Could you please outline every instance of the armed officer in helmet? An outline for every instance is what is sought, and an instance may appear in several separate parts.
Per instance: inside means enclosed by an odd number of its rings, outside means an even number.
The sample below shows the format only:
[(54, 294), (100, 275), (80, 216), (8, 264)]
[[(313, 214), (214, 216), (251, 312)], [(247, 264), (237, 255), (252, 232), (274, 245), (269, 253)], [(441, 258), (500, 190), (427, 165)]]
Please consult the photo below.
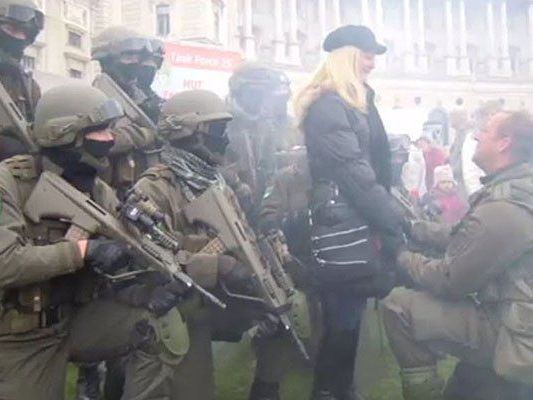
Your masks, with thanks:
[(228, 126), (228, 137), (230, 142), (226, 156), (226, 161), (241, 180), (251, 189), (253, 204), (259, 205), (264, 192), (275, 170), (275, 153), (289, 148), (289, 118), (287, 112), (287, 104), (290, 97), (290, 82), (285, 74), (260, 64), (250, 63), (243, 66), (234, 73), (230, 79), (229, 84), (230, 91), (229, 100), (234, 118)]
[[(228, 143), (226, 135), (226, 124), (231, 118), (222, 100), (212, 92), (198, 90), (180, 93), (169, 99), (163, 108), (159, 124), (159, 135), (167, 141), (160, 154), (161, 163), (145, 172), (135, 187), (149, 198), (170, 217), (169, 224), (173, 231), (181, 233), (183, 246), (193, 254), (186, 268), (188, 273), (201, 274), (206, 278), (210, 277), (212, 287), (218, 286), (221, 282), (233, 292), (256, 295), (251, 275), (238, 260), (228, 255), (203, 253), (202, 248), (213, 239), (213, 234), (186, 221), (183, 208), (212, 185), (224, 182), (218, 170)], [(201, 303), (185, 316), (191, 339), (191, 347), (183, 362), (176, 367), (173, 383), (173, 399), (214, 399), (214, 389), (211, 340), (239, 341), (243, 332), (252, 327), (255, 321), (262, 321), (262, 333), (266, 335), (277, 328), (276, 318), (264, 320), (264, 310), (248, 306), (237, 300), (228, 299), (228, 309), (223, 311)]]
[[(111, 152), (111, 168), (106, 177), (113, 187), (118, 190), (119, 194), (123, 194), (146, 168), (150, 162), (151, 152), (156, 143), (155, 125), (157, 121), (162, 101), (150, 88), (157, 71), (161, 66), (164, 53), (163, 43), (142, 35), (130, 29), (120, 26), (116, 26), (105, 29), (93, 39), (92, 48), (92, 58), (98, 61), (103, 74), (107, 74), (133, 102), (138, 109), (152, 121), (145, 121), (141, 118), (131, 120), (129, 115), (120, 120), (112, 127), (117, 141)], [(97, 77), (94, 84), (104, 90), (98, 83), (100, 77)], [(111, 98), (117, 94), (107, 93)]]
[[(103, 276), (128, 267), (134, 258), (125, 244), (99, 236), (70, 235), (72, 226), (66, 221), (36, 210), (31, 200), (43, 172), (57, 175), (111, 213), (115, 213), (118, 202), (111, 188), (98, 178), (98, 171), (107, 166), (107, 156), (115, 141), (109, 127), (122, 113), (120, 106), (94, 87), (78, 85), (69, 85), (50, 89), (37, 104), (35, 115), (34, 138), (42, 150), (39, 155), (17, 155), (0, 163), (0, 288), (1, 298), (0, 333), (0, 399), (63, 399), (67, 361), (96, 361), (133, 352), (129, 360), (125, 399), (165, 398), (168, 394), (162, 388), (170, 364), (187, 352), (167, 352), (159, 343), (158, 316), (165, 316), (186, 292), (182, 285), (159, 279), (148, 285), (136, 280), (124, 287), (116, 288)], [(151, 360), (151, 368), (149, 381), (139, 371), (145, 360)], [(37, 204), (46, 207), (46, 199), (40, 199)], [(30, 217), (38, 213), (45, 216), (40, 218)], [(167, 356), (163, 363), (163, 351)]]
[[(43, 27), (44, 17), (35, 2), (31, 0), (0, 0), (0, 81), (27, 121), (33, 121), (35, 105), (40, 97), (40, 88), (30, 74), (23, 69), (21, 62), (25, 48), (32, 44)], [(23, 153), (27, 151), (23, 143), (2, 127), (8, 123), (0, 120), (0, 161), (13, 155)]]

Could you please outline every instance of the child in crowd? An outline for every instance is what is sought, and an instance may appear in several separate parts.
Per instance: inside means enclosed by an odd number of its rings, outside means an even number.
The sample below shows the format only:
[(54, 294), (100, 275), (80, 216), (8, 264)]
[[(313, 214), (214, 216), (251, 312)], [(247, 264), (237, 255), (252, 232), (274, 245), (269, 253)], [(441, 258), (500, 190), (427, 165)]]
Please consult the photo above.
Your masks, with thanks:
[(460, 221), (467, 211), (467, 205), (459, 194), (457, 183), (454, 178), (452, 168), (448, 163), (444, 165), (437, 166), (434, 171), (433, 188), (421, 199), (422, 207), (435, 217), (441, 222), (449, 224), (454, 224)]

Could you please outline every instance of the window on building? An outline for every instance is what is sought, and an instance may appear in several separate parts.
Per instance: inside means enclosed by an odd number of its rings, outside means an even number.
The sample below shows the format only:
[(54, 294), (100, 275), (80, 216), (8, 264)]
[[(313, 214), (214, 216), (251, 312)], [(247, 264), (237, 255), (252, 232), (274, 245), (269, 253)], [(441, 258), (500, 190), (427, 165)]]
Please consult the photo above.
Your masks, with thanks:
[(73, 78), (77, 79), (81, 79), (83, 76), (83, 72), (77, 69), (71, 68), (68, 72), (70, 77)]
[(156, 35), (164, 37), (170, 35), (170, 6), (167, 4), (160, 4), (156, 6)]
[(216, 42), (224, 44), (227, 39), (225, 36), (225, 27), (222, 25), (227, 22), (224, 17), (225, 9), (226, 6), (224, 2), (220, 0), (212, 0), (213, 17), (214, 27), (214, 38), (213, 38)]
[(68, 45), (74, 47), (78, 48), (82, 48), (82, 35), (79, 33), (72, 31), (68, 31)]
[(25, 55), (22, 59), (22, 65), (24, 69), (29, 70), (35, 70), (36, 65), (36, 61), (35, 57), (33, 57)]

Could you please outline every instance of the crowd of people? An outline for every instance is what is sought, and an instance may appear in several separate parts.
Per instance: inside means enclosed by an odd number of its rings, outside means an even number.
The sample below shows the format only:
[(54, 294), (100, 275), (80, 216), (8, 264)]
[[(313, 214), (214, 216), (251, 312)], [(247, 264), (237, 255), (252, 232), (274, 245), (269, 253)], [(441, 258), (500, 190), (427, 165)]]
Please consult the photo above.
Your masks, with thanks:
[[(164, 101), (150, 87), (164, 59), (164, 46), (160, 41), (120, 26), (106, 29), (93, 39), (92, 55), (103, 71), (92, 85), (61, 85), (41, 94), (37, 83), (21, 67), (22, 54), (43, 27), (44, 16), (32, 0), (0, 0), (0, 81), (7, 94), (0, 99), (0, 398), (8, 400), (63, 399), (68, 363), (78, 366), (77, 399), (166, 399), (209, 400), (215, 398), (212, 341), (239, 342), (245, 333), (251, 334), (256, 366), (248, 400), (280, 400), (280, 386), (297, 356), (314, 366), (311, 400), (362, 400), (354, 379), (361, 321), (368, 297), (379, 299), (386, 333), (399, 365), (404, 400), (529, 399), (533, 391), (533, 169), (533, 118), (528, 112), (504, 110), (502, 102), (487, 102), (471, 115), (459, 108), (447, 117), (440, 108), (428, 116), (427, 133), (416, 140), (389, 135), (382, 121), (369, 80), (377, 57), (387, 51), (368, 27), (347, 25), (330, 32), (322, 44), (326, 57), (303, 89), (293, 94), (285, 74), (260, 64), (245, 64), (230, 77), (228, 100), (206, 90), (183, 91)], [(437, 362), (447, 353), (460, 360), (446, 385), (437, 370)], [(288, 103), (293, 103), (295, 117), (289, 117)], [(101, 383), (102, 362), (107, 373)]]

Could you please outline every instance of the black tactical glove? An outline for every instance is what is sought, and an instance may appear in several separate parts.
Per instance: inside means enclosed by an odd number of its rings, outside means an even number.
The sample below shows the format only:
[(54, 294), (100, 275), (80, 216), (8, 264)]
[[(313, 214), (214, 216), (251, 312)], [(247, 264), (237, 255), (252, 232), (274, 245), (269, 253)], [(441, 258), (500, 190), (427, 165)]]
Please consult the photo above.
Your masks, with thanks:
[(227, 255), (220, 255), (218, 261), (218, 271), (219, 281), (232, 291), (241, 294), (252, 295), (256, 294), (255, 284), (253, 280), (252, 275), (246, 267), (236, 259)]
[(158, 286), (152, 291), (150, 298), (146, 305), (147, 309), (157, 316), (161, 316), (165, 314), (178, 304), (191, 289), (179, 281), (173, 280), (164, 285)]
[(107, 239), (102, 237), (94, 240), (89, 240), (87, 246), (87, 251), (85, 257), (85, 263), (86, 267), (90, 268), (100, 273), (111, 274), (119, 270), (128, 266), (132, 262), (133, 258), (127, 246), (114, 240)]

